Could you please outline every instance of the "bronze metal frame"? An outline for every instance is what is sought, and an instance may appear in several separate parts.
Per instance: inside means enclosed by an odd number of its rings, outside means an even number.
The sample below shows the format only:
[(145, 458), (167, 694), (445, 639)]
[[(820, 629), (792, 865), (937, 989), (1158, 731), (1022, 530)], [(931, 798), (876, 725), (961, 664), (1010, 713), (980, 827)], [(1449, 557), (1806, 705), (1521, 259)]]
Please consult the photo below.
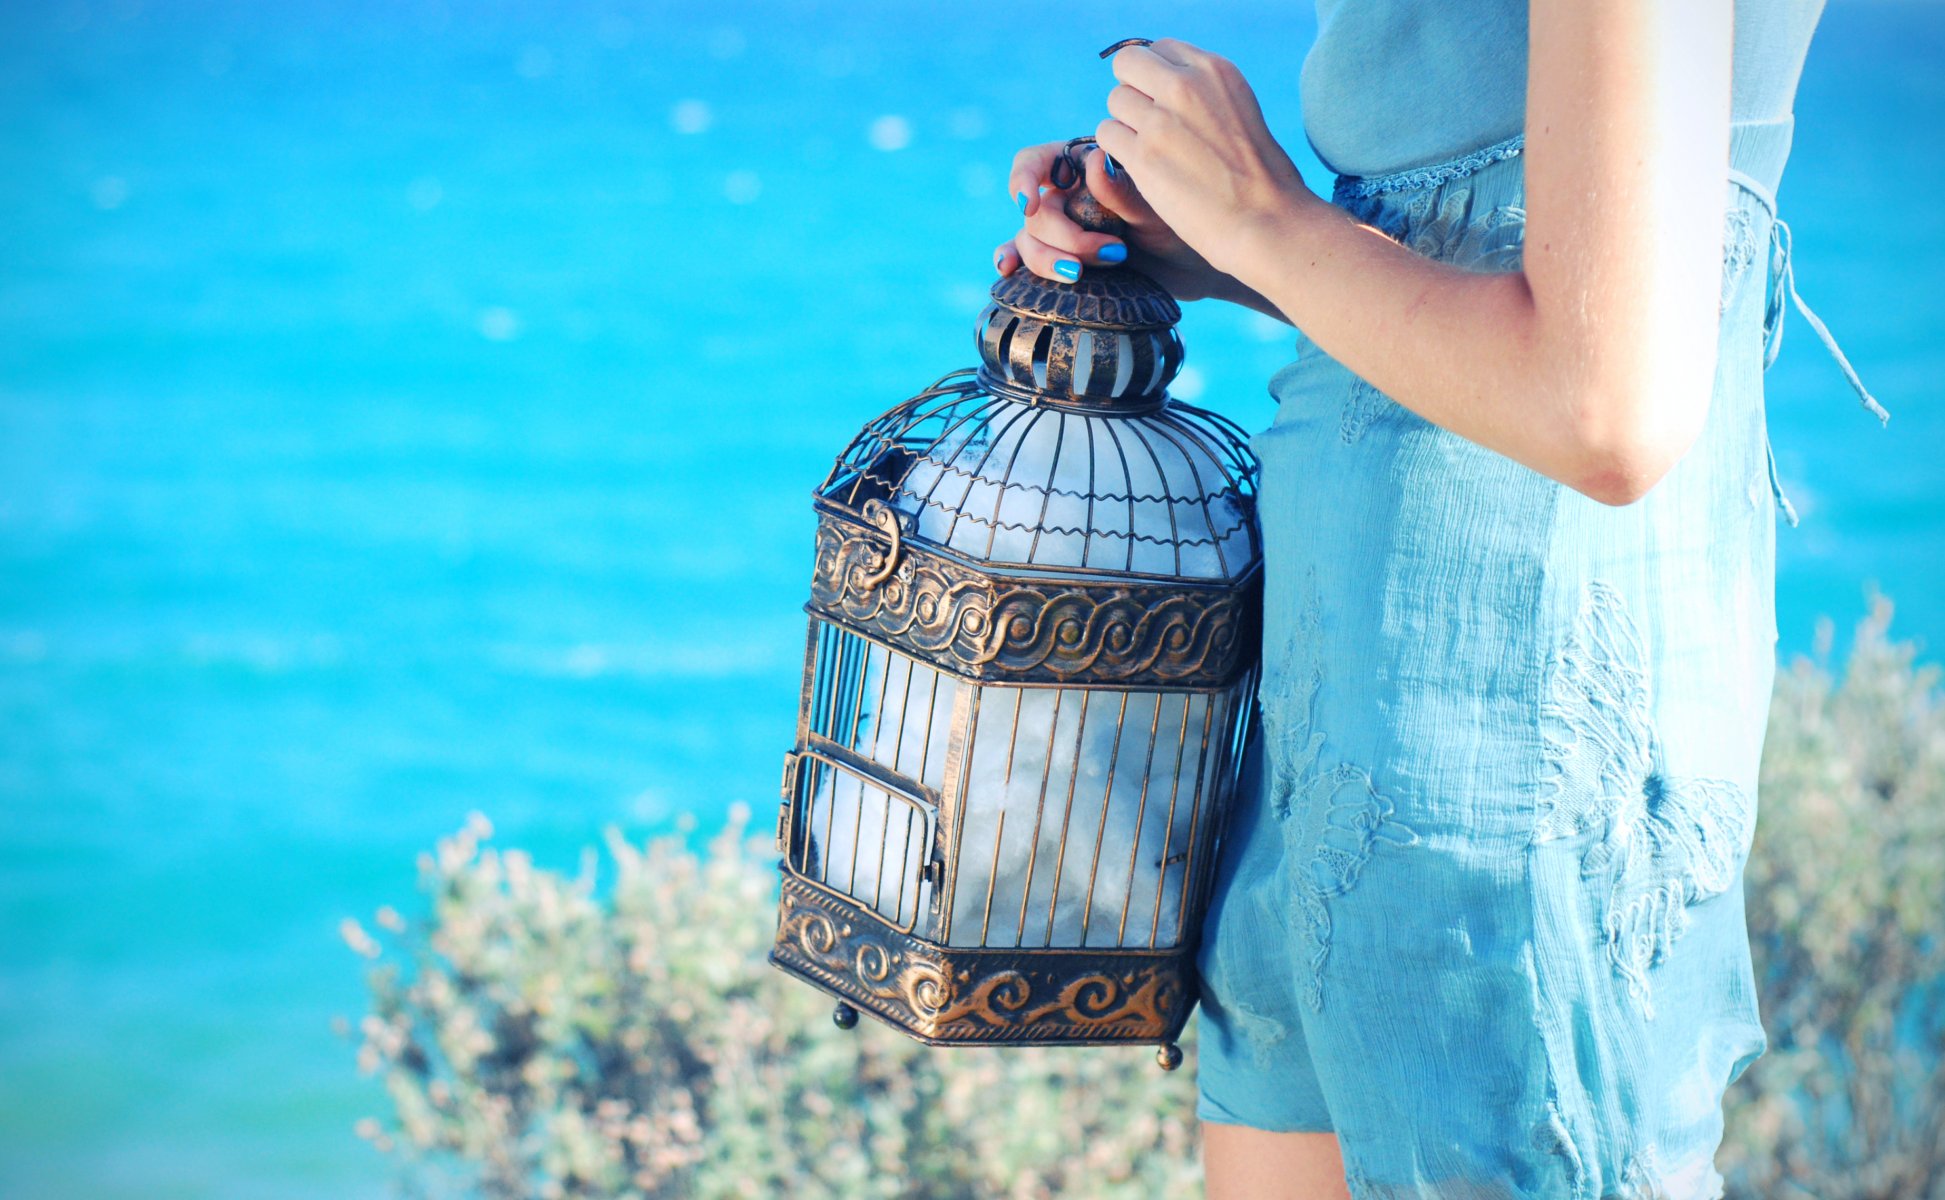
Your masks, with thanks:
[(1125, 573), (1064, 574), (1060, 577), (977, 566), (948, 551), (902, 538), (892, 511), (874, 498), (857, 514), (820, 497), (816, 563), (808, 611), (974, 682), (1040, 683), (1109, 688), (1224, 688), (1252, 665), (1257, 651), (1261, 569), (1253, 567), (1239, 580), (1211, 581), (1147, 578)]
[[(1093, 272), (1074, 286), (1040, 281), (1024, 272), (1000, 281), (977, 329), (983, 366), (954, 374), (867, 426), (816, 494), (816, 558), (796, 747), (787, 757), (777, 832), (783, 878), (779, 925), (770, 961), (839, 999), (839, 1024), (855, 1023), (855, 1009), (870, 1013), (927, 1044), (1069, 1045), (1160, 1042), (1164, 1067), (1181, 1061), (1173, 1043), (1194, 1007), (1196, 935), (1213, 877), (1242, 752), (1253, 726), (1261, 595), (1259, 544), (1253, 524), (1254, 463), (1241, 430), (1215, 415), (1177, 405), (1165, 393), (1182, 360), (1178, 307), (1163, 289), (1135, 272)], [(1114, 743), (1119, 754), (1131, 694), (1152, 694), (1159, 729), (1164, 701), (1180, 696), (1179, 740), (1148, 946), (1127, 942), (1127, 900), (1113, 947), (990, 944), (994, 883), (987, 884), (979, 946), (951, 945), (973, 745), (987, 689), (1056, 689), (1081, 696), (1083, 728), (1089, 696), (1121, 696)], [(1022, 404), (1153, 423), (1181, 454), (1192, 443), (1222, 470), (1229, 509), (1240, 515), (1225, 530), (1206, 515), (1207, 537), (1174, 542), (1178, 571), (1184, 546), (1211, 547), (1224, 576), (1202, 579), (1094, 567), (987, 563), (918, 536), (890, 501), (926, 449), (921, 423), (933, 420), (942, 441), (985, 409), (951, 405)], [(906, 705), (916, 665), (954, 686), (944, 762), (914, 778), (848, 745), (835, 724), (840, 706), (855, 738), (874, 661), (888, 689), (894, 668), (905, 662)], [(831, 780), (823, 801), (827, 823), (836, 809), (836, 780), (854, 786), (860, 823), (868, 788), (881, 802), (882, 834), (875, 896), (856, 892), (863, 830), (853, 830), (849, 892), (827, 862), (812, 861), (817, 789)], [(893, 815), (906, 822), (899, 869), (912, 864), (910, 838), (923, 842), (916, 878), (901, 877), (890, 905), (882, 893)], [(1158, 944), (1170, 864), (1182, 863), (1172, 944)], [(1081, 907), (1081, 940), (1093, 915), (1102, 834), (1097, 830)], [(1187, 811), (1188, 846), (1171, 853), (1179, 802)], [(1239, 564), (1224, 549), (1246, 525), (1250, 558)], [(1205, 495), (1140, 497), (1147, 503), (1208, 505)], [(1130, 537), (1137, 495), (1130, 475), (1125, 495), (1098, 498), (1129, 505)], [(1047, 942), (1053, 935), (1061, 864), (1048, 905)], [(991, 871), (998, 872), (1003, 813), (995, 829)], [(1021, 921), (1032, 889), (1032, 861), (1020, 893)], [(1127, 853), (1131, 897), (1140, 833)], [(1199, 739), (1190, 739), (1193, 703), (1201, 701)], [(820, 858), (831, 853), (831, 830), (814, 845)], [(1151, 774), (1157, 746), (1155, 729), (1146, 730)], [(1104, 830), (1114, 785), (1099, 797)], [(929, 723), (944, 703), (933, 682)], [(935, 725), (919, 734), (929, 757)], [(1149, 803), (1145, 781), (1135, 823)]]
[(945, 947), (904, 930), (786, 869), (779, 931), (769, 960), (927, 1044), (1077, 1045), (1095, 1043), (1168, 1042), (1180, 1035), (1196, 997), (1192, 947), (1164, 949), (994, 949)]

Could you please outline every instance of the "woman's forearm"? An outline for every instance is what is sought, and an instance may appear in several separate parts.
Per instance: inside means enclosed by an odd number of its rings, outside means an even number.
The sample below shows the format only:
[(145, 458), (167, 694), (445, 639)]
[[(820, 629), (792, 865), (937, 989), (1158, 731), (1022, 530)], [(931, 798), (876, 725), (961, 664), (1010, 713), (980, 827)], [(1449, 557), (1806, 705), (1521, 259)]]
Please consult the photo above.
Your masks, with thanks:
[(1422, 257), (1305, 192), (1257, 211), (1219, 260), (1274, 304), (1331, 355), (1425, 418), (1603, 501), (1623, 504), (1641, 495), (1672, 466), (1699, 433), (1712, 386), (1728, 112), (1729, 17), (1727, 0), (1603, 4), (1580, 0), (1533, 0), (1523, 271), (1479, 275)]
[(1525, 273), (1476, 274), (1423, 257), (1321, 200), (1304, 196), (1279, 219), (1251, 229), (1236, 259), (1240, 286), (1255, 291), (1327, 353), (1423, 418), (1592, 495), (1610, 489), (1617, 500), (1628, 489), (1598, 477), (1614, 468), (1600, 464), (1587, 411), (1591, 381), (1579, 378), (1582, 355), (1574, 346), (1550, 344)]
[(1424, 418), (1607, 503), (1630, 503), (1668, 471), (1699, 435), (1712, 393), (1729, 116), (1732, 0), (1530, 0), (1523, 270), (1508, 274), (1475, 274), (1420, 256), (1312, 195), (1268, 134), (1252, 93), (1231, 63), (1191, 47), (1156, 42), (1155, 52), (1122, 51), (1099, 142), (1133, 169), (1157, 212), (1218, 270), (1232, 276), (1348, 368)]

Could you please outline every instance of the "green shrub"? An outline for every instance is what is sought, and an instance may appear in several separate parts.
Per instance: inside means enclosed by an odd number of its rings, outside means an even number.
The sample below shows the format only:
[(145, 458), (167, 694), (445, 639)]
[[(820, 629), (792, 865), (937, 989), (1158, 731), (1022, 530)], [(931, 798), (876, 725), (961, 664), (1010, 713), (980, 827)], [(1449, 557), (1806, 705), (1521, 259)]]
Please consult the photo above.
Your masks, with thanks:
[(415, 1181), (428, 1191), (477, 1189), (489, 1197), (1006, 1197), (1179, 1195), (1197, 1186), (1192, 1078), (1158, 1071), (1151, 1050), (928, 1049), (868, 1020), (849, 1034), (832, 1028), (830, 1001), (764, 963), (775, 922), (775, 861), (767, 839), (747, 839), (742, 808), (699, 857), (673, 838), (638, 849), (611, 834), (612, 886), (598, 898), (591, 862), (575, 880), (533, 868), (523, 853), (484, 848), (490, 829), (480, 817), (420, 863), (432, 913), (421, 932), (384, 910), (378, 923), (401, 935), (394, 963), (355, 922), (345, 928), (353, 948), (372, 958), (373, 1013), (362, 1022), (362, 1067), (383, 1074), (394, 1115), (361, 1124), (367, 1138), (415, 1162)]
[[(479, 1194), (494, 1200), (613, 1197), (1178, 1197), (1200, 1191), (1192, 1070), (1163, 1075), (1147, 1050), (927, 1049), (868, 1020), (848, 1035), (831, 1028), (828, 999), (763, 962), (774, 926), (774, 857), (767, 839), (748, 839), (746, 808), (698, 855), (676, 837), (637, 848), (611, 833), (612, 880), (597, 892), (592, 852), (575, 879), (534, 868), (522, 852), (487, 848), (491, 828), (479, 817), (420, 861), (431, 912), (414, 926), (388, 908), (377, 915), (389, 952), (355, 921), (345, 922), (345, 940), (369, 959), (373, 1011), (360, 1025), (360, 1064), (383, 1079), (392, 1113), (359, 1123), (362, 1135), (405, 1161), (408, 1181), (424, 1194)], [(1945, 946), (1939, 912), (1945, 885), (1945, 727), (1935, 668), (1914, 669), (1912, 648), (1887, 641), (1889, 606), (1880, 601), (1862, 625), (1841, 682), (1807, 661), (1780, 676), (1767, 742), (1757, 845), (1747, 873), (1750, 924), (1771, 1048), (1734, 1089), (1721, 1165), (1737, 1196), (1936, 1200), (1945, 1171)]]
[[(1913, 646), (1887, 640), (1892, 606), (1879, 598), (1858, 632), (1840, 680), (1816, 663), (1799, 661), (1778, 680), (1765, 749), (1756, 844), (1746, 872), (1747, 909), (1764, 1023), (1771, 1045), (1729, 1095), (1729, 1133), (1719, 1163), (1739, 1195), (1777, 1200), (1934, 1200), (1945, 1195), (1945, 710), (1941, 710), (1938, 667), (1915, 667)], [(1819, 637), (1827, 658), (1828, 625)]]

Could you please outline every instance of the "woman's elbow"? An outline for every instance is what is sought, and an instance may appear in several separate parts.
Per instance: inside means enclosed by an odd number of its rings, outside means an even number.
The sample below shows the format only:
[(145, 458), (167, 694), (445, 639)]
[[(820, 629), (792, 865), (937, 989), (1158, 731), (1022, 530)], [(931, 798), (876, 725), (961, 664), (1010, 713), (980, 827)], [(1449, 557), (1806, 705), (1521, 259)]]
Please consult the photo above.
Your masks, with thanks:
[(1572, 478), (1564, 481), (1569, 487), (1602, 504), (1614, 507), (1623, 507), (1639, 501), (1659, 482), (1673, 463), (1662, 465), (1647, 459), (1621, 458), (1603, 455), (1594, 457), (1584, 462)]
[(1654, 401), (1617, 406), (1629, 415), (1624, 419), (1582, 423), (1576, 432), (1574, 461), (1569, 476), (1561, 481), (1599, 503), (1620, 508), (1640, 501), (1672, 471), (1699, 438), (1710, 397), (1707, 389), (1685, 389), (1681, 396), (1661, 395)]

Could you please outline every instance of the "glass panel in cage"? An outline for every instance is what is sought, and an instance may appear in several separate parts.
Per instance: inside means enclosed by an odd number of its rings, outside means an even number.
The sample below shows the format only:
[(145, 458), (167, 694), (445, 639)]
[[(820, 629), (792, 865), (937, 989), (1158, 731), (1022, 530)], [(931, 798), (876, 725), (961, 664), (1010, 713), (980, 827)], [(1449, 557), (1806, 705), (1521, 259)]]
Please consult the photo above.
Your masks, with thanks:
[(1136, 528), (1141, 525), (1142, 492), (1136, 490), (1134, 482), (1135, 463), (1129, 455), (1141, 453), (1131, 433), (1119, 429), (1116, 421), (1098, 421), (1090, 423), (1097, 467), (1092, 492), (1092, 502), (1085, 517), (1091, 532), (1082, 566), (1094, 569), (1125, 571), (1134, 569), (1133, 538)]
[(1086, 566), (1205, 578), (1232, 578), (1244, 574), (1256, 559), (1252, 526), (1242, 502), (1239, 480), (1205, 430), (1173, 409), (1135, 419), (1097, 423), (1092, 518), (1096, 532)]
[(1174, 946), (1182, 937), (1181, 901), (1192, 845), (1200, 853), (1206, 837), (1194, 828), (1207, 812), (1228, 698), (1189, 693), (1132, 693), (991, 687), (976, 698), (958, 827), (952, 832), (956, 857), (949, 943), (968, 946)]
[(1109, 473), (1110, 463), (1100, 458), (1096, 443), (1098, 428), (1107, 422), (1080, 417), (1069, 419), (1063, 415), (1059, 435), (1050, 446), (1029, 447), (1029, 452), (1046, 450), (1044, 462), (1036, 462), (1023, 479), (1041, 489), (1037, 519), (1038, 536), (1028, 542), (1028, 557), (1017, 560), (1043, 567), (1078, 567), (1085, 563), (1090, 542), (1099, 536), (1094, 518), (1095, 498), (1108, 487), (1118, 490), (1120, 480)]
[(993, 561), (1010, 563), (1059, 564), (1078, 563), (1086, 535), (1085, 527), (1064, 521), (1050, 509), (1063, 498), (1086, 494), (1088, 465), (1086, 419), (1044, 409), (1010, 428), (995, 459), (1003, 459), (1005, 484), (1000, 493), (993, 536), (980, 553)]
[(1085, 556), (1088, 533), (1085, 509), (1094, 474), (1091, 424), (1089, 420), (1037, 406), (1009, 402), (991, 406), (945, 435), (911, 471), (900, 509), (917, 513), (916, 535), (975, 559), (1042, 565), (1079, 565)]
[(994, 401), (956, 417), (924, 455), (916, 459), (892, 503), (899, 510), (917, 516), (912, 531), (918, 538), (974, 556), (983, 553), (993, 528), (993, 516), (999, 503), (1006, 459), (998, 456), (1009, 432), (1018, 422), (1035, 418), (1038, 410), (1019, 404)]
[(941, 789), (957, 690), (966, 685), (906, 656), (820, 621), (818, 658), (814, 683), (811, 722), (812, 731), (899, 774), (937, 790)]
[[(1220, 812), (1216, 807), (1230, 773), (1233, 744), (1224, 736), (1236, 700), (1233, 693), (1196, 697), (1188, 707), (1181, 746), (1186, 747), (1175, 819), (1169, 826), (1159, 861), (1165, 864), (1153, 907), (1150, 946), (1178, 945), (1196, 931), (1184, 927), (1190, 900), (1188, 889), (1211, 868), (1206, 860), (1215, 849), (1213, 840)], [(1200, 738), (1203, 748), (1198, 756), (1193, 744)]]
[(1158, 531), (1164, 524), (1173, 529), (1180, 553), (1180, 573), (1192, 577), (1234, 577), (1243, 574), (1256, 559), (1249, 519), (1212, 444), (1202, 432), (1165, 413), (1143, 426), (1144, 439), (1152, 446), (1165, 479), (1167, 501), (1148, 516)]
[(791, 869), (863, 904), (901, 928), (910, 930), (930, 899), (930, 887), (921, 874), (930, 852), (932, 817), (920, 802), (821, 756), (809, 753), (799, 759), (794, 810), (796, 818), (788, 850)]

